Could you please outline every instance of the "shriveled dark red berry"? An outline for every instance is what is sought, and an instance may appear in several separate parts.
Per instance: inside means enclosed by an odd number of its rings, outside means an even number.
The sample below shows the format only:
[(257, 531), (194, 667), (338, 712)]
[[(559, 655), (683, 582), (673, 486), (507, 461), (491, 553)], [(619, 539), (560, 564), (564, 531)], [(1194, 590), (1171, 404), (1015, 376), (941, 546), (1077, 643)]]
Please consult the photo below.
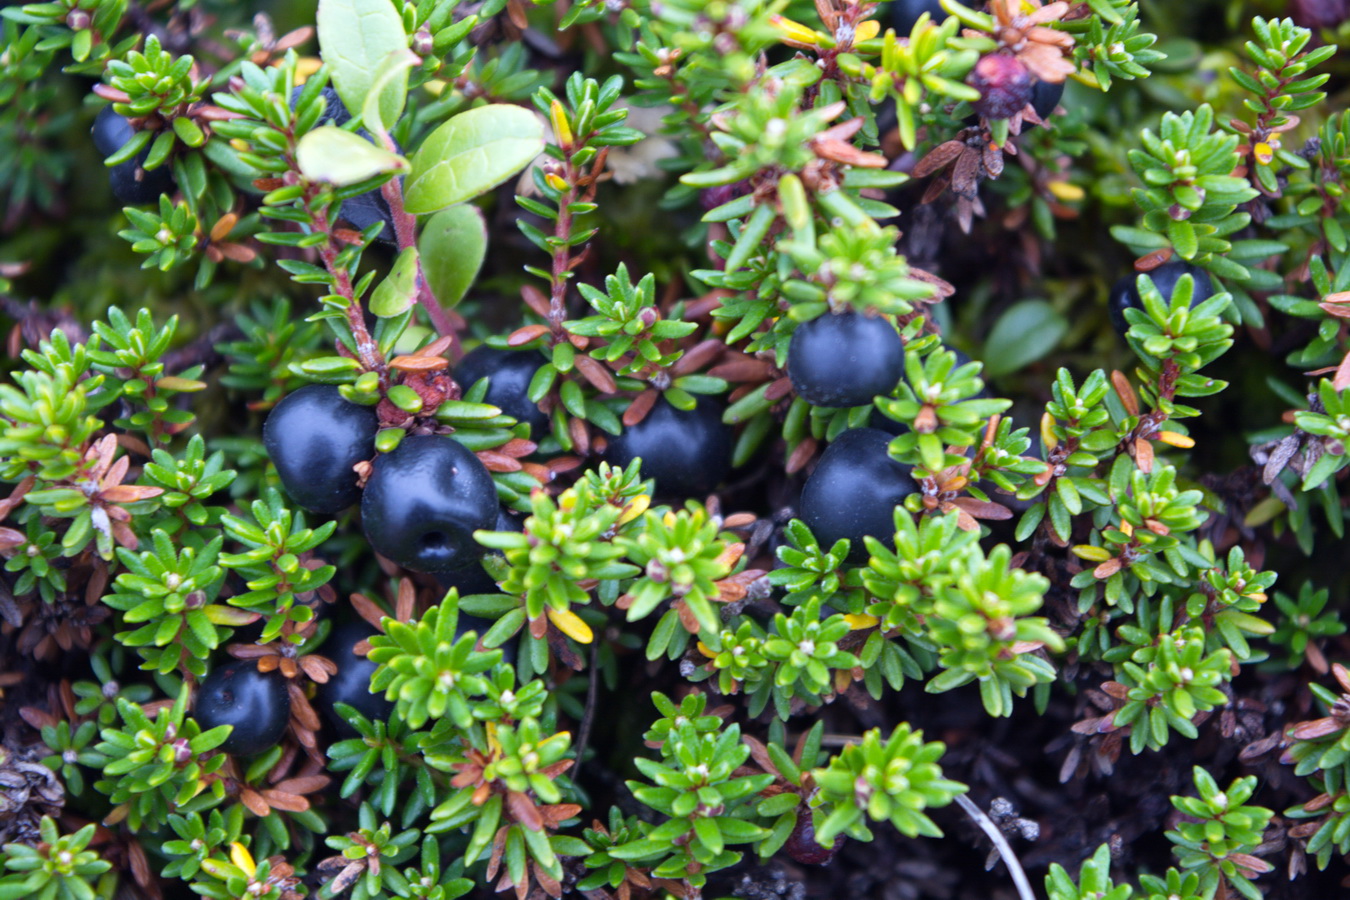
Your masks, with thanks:
[(264, 446), (277, 470), (283, 487), (292, 500), (308, 511), (324, 514), (336, 513), (356, 503), (360, 496), (354, 465), (375, 455), (374, 439), (379, 426), (377, 414), (372, 407), (364, 407), (345, 400), (336, 387), (328, 385), (307, 385), (288, 395), (270, 413), (263, 427)]
[(1051, 117), (1063, 96), (1065, 86), (1063, 82), (1055, 83), (1038, 80), (1034, 85), (1030, 102), (1037, 116), (1046, 122)]
[(678, 410), (661, 397), (642, 421), (610, 440), (607, 455), (611, 464), (627, 467), (635, 458), (641, 458), (642, 477), (654, 479), (657, 494), (666, 497), (688, 498), (706, 495), (716, 488), (730, 472), (732, 444), (732, 430), (722, 422), (722, 405), (712, 400), (700, 397), (694, 410)]
[(319, 652), (337, 665), (337, 673), (326, 682), (317, 686), (316, 697), (320, 711), (343, 738), (356, 737), (358, 733), (336, 708), (336, 704), (341, 703), (350, 706), (370, 721), (387, 721), (394, 708), (394, 703), (386, 699), (383, 694), (372, 694), (369, 690), (370, 680), (378, 665), (364, 656), (356, 654), (353, 648), (364, 639), (376, 633), (366, 622), (362, 621), (336, 626), (322, 645)]
[(259, 672), (255, 661), (241, 660), (226, 664), (211, 671), (200, 686), (194, 703), (193, 716), (204, 731), (223, 725), (232, 725), (232, 732), (219, 749), (234, 755), (249, 756), (262, 752), (276, 745), (284, 734), (290, 714), (290, 702), (286, 678), (279, 671)]
[(891, 26), (895, 29), (897, 37), (904, 38), (909, 36), (922, 13), (927, 12), (935, 23), (942, 23), (948, 16), (938, 0), (892, 0), (890, 7)]
[(1287, 12), (1297, 25), (1307, 28), (1335, 28), (1350, 18), (1350, 3), (1345, 0), (1290, 0)]
[[(1165, 302), (1170, 302), (1174, 290), (1182, 275), (1190, 274), (1194, 281), (1191, 304), (1192, 308), (1214, 295), (1214, 286), (1211, 278), (1206, 270), (1185, 261), (1173, 260), (1146, 273), (1152, 280)], [(1111, 321), (1117, 332), (1123, 336), (1128, 331), (1129, 325), (1125, 318), (1124, 311), (1129, 308), (1142, 309), (1142, 302), (1138, 284), (1139, 273), (1132, 273), (1117, 281), (1110, 293), (1108, 304)]]
[(536, 351), (519, 351), (503, 350), (484, 345), (468, 353), (454, 369), (455, 381), (466, 391), (481, 378), (490, 378), (485, 402), (498, 407), (506, 414), (529, 425), (531, 438), (538, 440), (546, 434), (549, 426), (549, 417), (529, 399), (527, 391), (531, 380), (545, 360)]
[(876, 395), (889, 395), (903, 374), (904, 362), (904, 345), (894, 327), (887, 319), (847, 312), (840, 314), (826, 314), (796, 327), (788, 347), (787, 373), (798, 395), (813, 405), (827, 407), (851, 407), (870, 403)]
[(843, 432), (828, 447), (804, 486), (799, 507), (799, 517), (811, 530), (823, 549), (828, 549), (840, 538), (850, 540), (849, 559), (855, 563), (869, 558), (863, 539), (868, 534), (890, 545), (894, 534), (894, 508), (918, 488), (910, 474), (910, 468), (892, 459), (886, 450), (892, 436), (876, 429), (862, 428)]
[(469, 565), (478, 559), (482, 549), (473, 538), (473, 531), (494, 527), (499, 509), (494, 482), (481, 461), (461, 443), (446, 435), (415, 435), (404, 438), (394, 450), (377, 458), (362, 497), (362, 521), (367, 539), (378, 553), (413, 571), (431, 573), (446, 572)]
[(1034, 84), (1033, 76), (1020, 61), (1007, 53), (991, 53), (979, 58), (967, 80), (968, 84), (980, 92), (980, 99), (971, 104), (977, 113), (989, 119), (1007, 119), (1018, 113), (1031, 101)]
[[(149, 154), (149, 144), (134, 158), (107, 169), (114, 197), (121, 203), (135, 205), (157, 202), (160, 195), (173, 192), (175, 184), (167, 162), (152, 171), (141, 168)], [(100, 155), (105, 158), (120, 150), (135, 134), (135, 128), (110, 105), (103, 108), (96, 117), (91, 132), (93, 143)]]
[(799, 810), (797, 823), (782, 847), (795, 862), (810, 865), (823, 865), (831, 861), (843, 844), (844, 839), (842, 835), (837, 836), (830, 846), (823, 846), (817, 840), (812, 816), (810, 810)]

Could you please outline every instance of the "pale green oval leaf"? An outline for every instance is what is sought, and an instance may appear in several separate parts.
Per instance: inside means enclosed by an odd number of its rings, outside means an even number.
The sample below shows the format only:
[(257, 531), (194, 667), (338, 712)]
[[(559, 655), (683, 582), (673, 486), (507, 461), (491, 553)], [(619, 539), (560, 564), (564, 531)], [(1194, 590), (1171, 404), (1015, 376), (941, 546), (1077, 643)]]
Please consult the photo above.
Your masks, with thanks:
[(405, 208), (410, 214), (425, 215), (468, 200), (501, 184), (525, 167), (544, 149), (544, 131), (542, 123), (534, 113), (521, 107), (497, 104), (470, 110), (454, 117), (431, 133), (413, 157), (412, 170), (405, 188)]
[(343, 186), (364, 181), (377, 175), (406, 168), (409, 163), (403, 157), (379, 147), (357, 134), (332, 126), (322, 126), (304, 134), (297, 146), (297, 163), (302, 174), (308, 179)]
[(417, 290), (416, 281), (419, 254), (415, 247), (407, 247), (400, 252), (389, 274), (374, 290), (370, 302), (370, 310), (376, 317), (387, 318), (399, 315), (408, 309), (414, 302)]
[(438, 212), (428, 220), (421, 233), (419, 241), (424, 275), (438, 303), (445, 308), (451, 308), (462, 299), (477, 276), (487, 251), (487, 229), (481, 211), (472, 205), (460, 204)]
[(1063, 337), (1069, 326), (1068, 321), (1045, 300), (1028, 300), (1016, 304), (1005, 312), (994, 326), (987, 341), (983, 357), (986, 375), (994, 377), (1014, 371), (1043, 357), (1053, 349)]
[[(394, 51), (384, 58), (377, 70), (364, 102), (361, 115), (363, 124), (375, 135), (385, 134), (397, 121), (402, 112), (406, 96), (408, 70), (421, 63), (420, 57), (405, 47)], [(387, 97), (393, 97), (394, 107), (391, 114), (386, 115)]]
[[(382, 62), (393, 53), (409, 46), (401, 15), (392, 0), (320, 0), (316, 17), (321, 56), (331, 71), (333, 85), (352, 116), (361, 116), (365, 101), (375, 83)], [(406, 75), (386, 84), (379, 97), (380, 121), (392, 123), (401, 111), (406, 91)]]

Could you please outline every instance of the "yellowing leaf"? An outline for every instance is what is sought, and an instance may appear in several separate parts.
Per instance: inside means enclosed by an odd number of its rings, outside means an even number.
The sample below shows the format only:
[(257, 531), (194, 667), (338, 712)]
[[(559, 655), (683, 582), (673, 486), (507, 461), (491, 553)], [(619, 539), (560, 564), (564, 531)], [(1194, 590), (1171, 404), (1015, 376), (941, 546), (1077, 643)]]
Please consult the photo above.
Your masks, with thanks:
[(378, 147), (359, 135), (333, 126), (322, 126), (304, 134), (297, 147), (297, 160), (300, 171), (306, 178), (339, 186), (355, 184), (380, 174), (406, 168), (407, 162), (403, 157)]
[(590, 643), (593, 639), (593, 633), (591, 629), (583, 620), (570, 610), (560, 611), (551, 608), (547, 610), (548, 619), (562, 632), (580, 643)]

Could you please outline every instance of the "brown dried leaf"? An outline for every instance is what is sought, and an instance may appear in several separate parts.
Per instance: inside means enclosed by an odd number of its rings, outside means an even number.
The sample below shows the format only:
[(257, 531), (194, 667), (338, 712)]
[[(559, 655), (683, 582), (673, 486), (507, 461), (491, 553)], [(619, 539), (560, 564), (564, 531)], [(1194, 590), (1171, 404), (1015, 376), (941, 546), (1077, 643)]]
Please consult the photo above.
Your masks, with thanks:
[(305, 797), (279, 790), (263, 790), (262, 795), (272, 808), (288, 812), (303, 812), (309, 810), (311, 804)]
[(637, 396), (625, 411), (622, 420), (625, 427), (630, 428), (640, 423), (648, 414), (660, 395), (655, 389), (647, 389)]
[(395, 358), (388, 363), (388, 367), (407, 372), (424, 372), (440, 370), (449, 367), (449, 362), (445, 358), (438, 356), (410, 355), (402, 355)]
[(964, 142), (957, 140), (951, 140), (937, 146), (915, 165), (913, 172), (914, 177), (921, 178), (928, 176), (952, 163), (966, 148)]
[(260, 818), (269, 816), (272, 808), (261, 795), (250, 788), (243, 787), (238, 798), (244, 806)]
[(549, 327), (539, 324), (530, 324), (522, 327), (513, 332), (507, 339), (508, 346), (513, 347), (523, 346), (549, 333)]
[(382, 632), (380, 624), (382, 618), (387, 615), (384, 610), (362, 594), (355, 593), (350, 596), (350, 603), (357, 613), (368, 623)]
[(610, 394), (617, 390), (617, 385), (611, 372), (596, 360), (589, 356), (576, 356), (574, 363), (575, 367), (589, 383), (602, 393)]
[(537, 831), (543, 829), (543, 819), (538, 808), (530, 797), (526, 793), (515, 791), (507, 791), (506, 804), (507, 809), (515, 820), (530, 830)]

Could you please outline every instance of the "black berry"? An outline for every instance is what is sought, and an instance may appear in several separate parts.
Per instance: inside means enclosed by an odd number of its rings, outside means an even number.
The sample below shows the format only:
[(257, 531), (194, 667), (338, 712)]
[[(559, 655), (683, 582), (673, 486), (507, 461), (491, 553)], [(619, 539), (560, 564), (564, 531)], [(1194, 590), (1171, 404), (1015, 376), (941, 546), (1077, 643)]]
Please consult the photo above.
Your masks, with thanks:
[(281, 740), (290, 717), (290, 702), (286, 678), (278, 671), (260, 673), (254, 661), (243, 660), (232, 662), (213, 670), (202, 683), (195, 701), (193, 716), (204, 731), (223, 725), (233, 726), (233, 731), (219, 749), (234, 755), (250, 756), (271, 748)]
[[(390, 244), (396, 243), (392, 213), (380, 189), (375, 189), (342, 201), (339, 214), (356, 228), (363, 231), (378, 221), (383, 222), (384, 226), (377, 239)], [(327, 105), (324, 113), (317, 124), (342, 127), (352, 118), (335, 89), (331, 87), (324, 87), (321, 92), (321, 99)], [(292, 92), (290, 101), (293, 109), (304, 87), (297, 86)], [(373, 142), (373, 136), (364, 128), (357, 131), (359, 135)]]
[(892, 542), (894, 531), (893, 509), (917, 489), (908, 467), (893, 460), (886, 451), (892, 436), (871, 427), (845, 431), (828, 447), (804, 486), (799, 507), (800, 518), (811, 530), (823, 549), (828, 549), (841, 537), (850, 541), (849, 559), (854, 562), (864, 562), (868, 556), (862, 537), (870, 535), (888, 544)]
[[(142, 168), (149, 152), (149, 144), (136, 157), (108, 169), (113, 194), (122, 204), (135, 205), (156, 202), (161, 194), (172, 192), (175, 187), (168, 163), (149, 171)], [(128, 120), (114, 111), (110, 104), (96, 116), (91, 133), (96, 150), (105, 158), (120, 150), (135, 135), (135, 130)]]
[(657, 494), (669, 497), (696, 497), (708, 494), (722, 482), (730, 471), (732, 444), (731, 428), (722, 423), (722, 405), (701, 397), (693, 411), (678, 410), (661, 397), (641, 422), (627, 429), (609, 442), (608, 459), (613, 464), (625, 467), (640, 456), (642, 476), (655, 480)]
[(378, 428), (378, 417), (373, 408), (360, 406), (343, 399), (335, 386), (308, 384), (284, 398), (268, 416), (263, 429), (264, 444), (287, 494), (301, 507), (315, 513), (334, 514), (354, 504), (360, 497), (354, 465), (375, 455), (374, 439)]
[(339, 703), (349, 705), (370, 721), (387, 721), (395, 705), (382, 695), (369, 692), (370, 679), (379, 665), (354, 652), (355, 645), (376, 632), (366, 622), (354, 622), (334, 628), (320, 649), (322, 654), (337, 665), (338, 671), (325, 683), (318, 685), (316, 695), (320, 711), (342, 737), (355, 737), (358, 733), (334, 707)]
[(362, 519), (366, 536), (375, 551), (410, 570), (429, 573), (447, 572), (471, 564), (479, 558), (482, 549), (474, 540), (473, 531), (494, 527), (499, 507), (493, 480), (479, 459), (460, 443), (445, 435), (417, 435), (404, 438), (396, 449), (377, 458), (362, 497)]
[(528, 396), (527, 391), (531, 380), (545, 360), (536, 352), (502, 350), (483, 345), (468, 353), (455, 368), (455, 379), (462, 389), (467, 390), (480, 379), (486, 377), (490, 379), (485, 402), (498, 407), (506, 414), (529, 425), (531, 438), (538, 440), (548, 432), (549, 418)]
[(1003, 53), (992, 53), (979, 58), (968, 79), (968, 83), (979, 91), (982, 97), (971, 105), (977, 113), (989, 119), (1007, 119), (1020, 112), (1031, 101), (1033, 92), (1033, 78), (1023, 64), (1014, 57)]
[(851, 407), (870, 403), (876, 395), (889, 395), (904, 372), (904, 345), (892, 324), (887, 319), (847, 312), (842, 314), (826, 314), (801, 325), (794, 331), (788, 347), (787, 373), (798, 395), (813, 405), (825, 407)]
[(904, 38), (909, 37), (921, 14), (927, 11), (934, 23), (942, 23), (948, 16), (938, 0), (892, 0), (890, 7), (891, 24), (896, 32), (897, 37)]
[[(1179, 279), (1185, 274), (1190, 274), (1194, 281), (1191, 306), (1195, 306), (1214, 295), (1214, 285), (1207, 271), (1184, 261), (1171, 261), (1147, 273), (1165, 302), (1169, 302)], [(1110, 293), (1108, 304), (1111, 321), (1117, 332), (1123, 336), (1128, 331), (1129, 325), (1124, 316), (1124, 311), (1129, 308), (1142, 309), (1142, 302), (1138, 285), (1138, 273), (1132, 273), (1117, 281)]]
[[(502, 556), (499, 551), (490, 551), (479, 556), (474, 563), (453, 571), (438, 574), (436, 579), (443, 592), (455, 588), (460, 597), (477, 594), (493, 594), (498, 592), (497, 583), (489, 576), (481, 561), (488, 555)], [(521, 519), (508, 513), (503, 509), (499, 509), (496, 522), (492, 528), (496, 531), (523, 532), (523, 523)]]
[(1064, 91), (1064, 82), (1054, 83), (1043, 81), (1037, 81), (1033, 89), (1030, 102), (1037, 116), (1044, 121), (1048, 121), (1062, 98)]

